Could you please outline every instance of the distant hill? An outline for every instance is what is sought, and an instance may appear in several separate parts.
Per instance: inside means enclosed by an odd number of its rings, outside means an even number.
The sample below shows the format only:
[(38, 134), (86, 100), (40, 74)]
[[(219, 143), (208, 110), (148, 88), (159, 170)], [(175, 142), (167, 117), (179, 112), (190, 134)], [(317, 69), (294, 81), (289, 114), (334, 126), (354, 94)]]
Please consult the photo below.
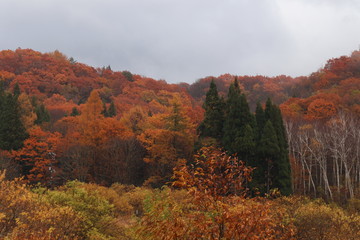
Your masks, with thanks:
[(209, 87), (210, 82), (213, 78), (221, 95), (226, 96), (228, 87), (235, 77), (238, 78), (240, 86), (247, 97), (251, 108), (254, 110), (257, 101), (264, 103), (269, 96), (276, 104), (282, 104), (283, 113), (287, 116), (304, 116), (307, 118), (313, 118), (309, 112), (313, 111), (313, 108), (330, 106), (337, 110), (342, 109), (360, 114), (360, 51), (355, 51), (349, 56), (343, 56), (328, 60), (324, 67), (313, 73), (308, 76), (302, 76), (294, 78), (283, 75), (275, 77), (257, 76), (235, 76), (226, 74), (216, 77), (211, 76), (203, 78), (188, 86), (188, 90), (191, 96), (200, 101), (203, 99)]
[(108, 105), (112, 100), (115, 104), (119, 118), (123, 113), (128, 111), (135, 106), (140, 106), (147, 112), (157, 113), (161, 110), (161, 106), (170, 105), (169, 101), (174, 95), (178, 95), (191, 109), (197, 105), (183, 86), (175, 84), (169, 84), (162, 80), (158, 81), (153, 79), (134, 74), (127, 71), (118, 72), (112, 71), (110, 67), (95, 68), (78, 62), (57, 51), (49, 53), (42, 53), (29, 49), (18, 49), (14, 51), (6, 50), (0, 52), (0, 79), (3, 83), (6, 89), (12, 90), (17, 83), (20, 87), (21, 91), (42, 101), (49, 110), (54, 121), (65, 115), (69, 115), (72, 108), (85, 103), (89, 96), (92, 90), (98, 90), (100, 96), (104, 103)]
[[(237, 77), (241, 92), (245, 94), (253, 111), (257, 102), (264, 104), (268, 97), (280, 107), (287, 132), (293, 171), (294, 192), (304, 193), (305, 183), (309, 186), (312, 180), (313, 189), (307, 189), (307, 193), (318, 197), (318, 186), (328, 190), (326, 197), (333, 198), (329, 183), (336, 182), (331, 174), (335, 173), (337, 155), (331, 156), (328, 152), (341, 149), (341, 145), (336, 142), (329, 145), (324, 139), (328, 139), (328, 133), (336, 127), (342, 112), (351, 112), (348, 122), (344, 120), (353, 131), (353, 139), (347, 140), (349, 147), (357, 147), (359, 141), (356, 120), (360, 113), (360, 51), (355, 51), (350, 55), (328, 60), (324, 67), (309, 75), (295, 78), (282, 75), (276, 77), (254, 76), (235, 76), (227, 74), (216, 77), (209, 76), (201, 79), (192, 84), (169, 84), (162, 80), (156, 80), (125, 71), (114, 71), (109, 67), (95, 68), (78, 62), (57, 51), (49, 53), (41, 53), (30, 49), (0, 50), (0, 97), (8, 99), (2, 106), (2, 122), (8, 123), (10, 119), (22, 122), (29, 136), (21, 146), (0, 149), (0, 169), (7, 169), (7, 174), (13, 177), (24, 176), (33, 183), (41, 182), (50, 185), (60, 185), (69, 180), (78, 179), (82, 181), (111, 185), (115, 182), (160, 187), (171, 179), (174, 167), (183, 160), (192, 161), (196, 149), (200, 146), (198, 127), (203, 120), (204, 112), (202, 104), (213, 78), (220, 93), (226, 99), (229, 86)], [(333, 169), (327, 173), (331, 178), (325, 187), (322, 172), (328, 168), (312, 165), (315, 158), (319, 160), (325, 160)], [(18, 129), (9, 124), (3, 128), (1, 140), (4, 147), (9, 141), (9, 130), (15, 140)], [(356, 166), (351, 174), (358, 184), (360, 165)], [(322, 149), (321, 156), (309, 156), (308, 149), (316, 153)], [(55, 175), (50, 171), (53, 167), (57, 169)], [(359, 153), (359, 149), (345, 151)], [(333, 140), (339, 138), (333, 131)], [(3, 150), (18, 150), (12, 153)], [(337, 180), (337, 190), (341, 183)], [(311, 180), (306, 176), (315, 176)], [(342, 164), (347, 164), (345, 157)]]
[(55, 120), (69, 113), (73, 107), (85, 103), (92, 90), (97, 89), (106, 105), (114, 101), (119, 116), (135, 106), (140, 106), (149, 112), (158, 112), (161, 105), (168, 104), (169, 99), (167, 95), (178, 94), (192, 109), (196, 108), (200, 119), (202, 112), (200, 106), (209, 87), (210, 81), (214, 79), (221, 95), (226, 96), (230, 83), (237, 77), (242, 90), (247, 96), (251, 109), (254, 109), (257, 102), (264, 103), (269, 96), (277, 104), (282, 104), (282, 109), (286, 116), (304, 116), (311, 118), (309, 111), (310, 106), (319, 105), (332, 106), (337, 109), (344, 109), (360, 113), (360, 51), (355, 51), (349, 56), (344, 56), (328, 60), (323, 68), (307, 76), (302, 76), (295, 78), (283, 75), (275, 77), (257, 76), (235, 76), (227, 74), (216, 77), (211, 76), (200, 79), (192, 84), (183, 83), (177, 84), (169, 84), (162, 80), (156, 80), (125, 71), (112, 71), (110, 67), (95, 68), (78, 62), (57, 51), (49, 53), (42, 53), (29, 49), (18, 49), (14, 51), (6, 50), (0, 52), (0, 79), (7, 89), (12, 89), (17, 83), (22, 91), (43, 101)]

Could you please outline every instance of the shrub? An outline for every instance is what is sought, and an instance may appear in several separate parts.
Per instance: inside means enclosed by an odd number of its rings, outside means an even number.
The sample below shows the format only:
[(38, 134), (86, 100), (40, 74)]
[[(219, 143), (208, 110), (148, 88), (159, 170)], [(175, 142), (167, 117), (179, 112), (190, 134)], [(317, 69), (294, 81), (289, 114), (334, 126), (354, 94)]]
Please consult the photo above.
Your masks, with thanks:
[(8, 181), (4, 180), (5, 173), (4, 172), (0, 174), (0, 238), (19, 239), (81, 239), (84, 233), (82, 229), (83, 220), (71, 207), (54, 206), (44, 201), (36, 194), (32, 192), (19, 180)]
[(172, 190), (167, 187), (162, 190), (157, 190), (150, 194), (145, 201), (145, 213), (138, 227), (137, 236), (140, 239), (243, 239), (290, 239), (293, 234), (294, 230), (292, 225), (284, 223), (283, 219), (285, 210), (272, 211), (272, 202), (265, 199), (247, 199), (237, 196), (224, 198), (220, 200), (215, 200), (208, 195), (199, 193), (197, 197), (185, 190)]
[[(123, 229), (115, 217), (114, 206), (102, 196), (98, 189), (102, 189), (102, 187), (97, 187), (76, 181), (72, 181), (56, 190), (48, 191), (45, 194), (47, 201), (54, 205), (71, 207), (77, 214), (83, 218), (85, 223), (84, 226), (86, 233), (88, 239), (120, 239), (123, 234)], [(95, 187), (98, 190), (92, 191)]]
[(349, 240), (354, 239), (359, 239), (360, 235), (360, 215), (348, 214), (344, 210), (337, 206), (331, 206), (326, 204), (319, 200), (316, 200), (300, 206), (295, 212), (294, 217), (294, 224), (297, 228), (296, 237), (298, 239), (311, 239), (318, 240), (347, 239)]

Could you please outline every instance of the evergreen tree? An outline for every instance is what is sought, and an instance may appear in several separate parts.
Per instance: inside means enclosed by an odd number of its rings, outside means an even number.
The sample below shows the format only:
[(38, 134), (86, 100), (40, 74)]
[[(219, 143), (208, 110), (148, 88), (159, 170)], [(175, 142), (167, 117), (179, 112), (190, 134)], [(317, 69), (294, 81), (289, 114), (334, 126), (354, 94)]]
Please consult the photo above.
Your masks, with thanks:
[(124, 75), (126, 79), (131, 82), (134, 82), (134, 79), (132, 73), (128, 71), (122, 71), (123, 77)]
[(253, 128), (255, 128), (256, 124), (255, 123), (255, 118), (253, 114), (251, 113), (249, 105), (246, 98), (245, 94), (241, 94), (240, 97), (240, 111), (241, 115), (240, 122), (241, 120), (241, 125), (244, 126), (248, 124)]
[(235, 79), (234, 83), (231, 84), (229, 88), (228, 97), (226, 103), (226, 112), (225, 114), (226, 118), (224, 123), (223, 132), (223, 145), (226, 150), (231, 154), (235, 154), (234, 143), (236, 136), (240, 136), (241, 127), (241, 117), (240, 108), (241, 110), (240, 90), (237, 79)]
[(36, 105), (35, 110), (36, 116), (37, 114), (37, 119), (35, 120), (35, 124), (39, 125), (43, 123), (44, 122), (50, 122), (50, 115), (47, 109), (45, 108), (44, 104), (40, 104), (42, 105)]
[(14, 97), (17, 98), (19, 97), (20, 93), (21, 93), (20, 88), (17, 82), (14, 86), (13, 91)]
[[(251, 185), (257, 187), (262, 192), (269, 192), (270, 189), (278, 188), (282, 194), (286, 195), (291, 194), (291, 174), (286, 135), (280, 110), (277, 106), (273, 105), (270, 99), (267, 100), (265, 111), (262, 107), (260, 103), (257, 103), (256, 111), (256, 115), (252, 114), (245, 95), (241, 93), (237, 78), (230, 86), (227, 99), (225, 104), (219, 96), (214, 81), (212, 81), (203, 106), (205, 110), (205, 115), (204, 120), (198, 128), (201, 137), (212, 137), (216, 139), (222, 139), (223, 148), (230, 154), (235, 154), (242, 160), (251, 166), (256, 167)], [(222, 121), (224, 123), (221, 132)]]
[(263, 131), (258, 147), (258, 155), (259, 159), (256, 163), (256, 172), (254, 178), (255, 182), (261, 186), (261, 185), (265, 186), (265, 189), (260, 187), (260, 190), (264, 190), (268, 193), (271, 188), (274, 188), (274, 183), (273, 179), (276, 174), (274, 167), (276, 163), (280, 157), (280, 149), (276, 132), (270, 120), (268, 120), (265, 125)]
[(263, 108), (260, 103), (259, 101), (256, 106), (255, 114), (256, 124), (257, 126), (255, 139), (256, 137), (256, 149), (254, 155), (255, 155), (251, 162), (249, 164), (250, 166), (255, 167), (251, 184), (251, 188), (256, 188), (261, 191), (260, 192), (264, 193), (266, 191), (265, 182), (266, 177), (265, 176), (265, 172), (267, 169), (267, 163), (265, 159), (263, 158), (263, 154), (260, 150), (261, 145), (260, 141), (262, 140), (264, 128), (266, 123), (265, 113)]
[(80, 114), (77, 108), (75, 106), (74, 108), (73, 106), (72, 111), (70, 115), (71, 116), (76, 116), (80, 115)]
[(70, 64), (74, 65), (75, 64), (78, 62), (72, 57), (70, 57), (69, 60)]
[(108, 112), (105, 102), (103, 102), (103, 111), (102, 109), (101, 113), (104, 117), (108, 117)]
[(108, 117), (112, 117), (116, 116), (116, 110), (115, 105), (113, 101), (111, 101), (108, 111)]
[(2, 80), (0, 80), (0, 96), (4, 94), (5, 88), (5, 82)]
[(274, 121), (276, 117), (275, 116), (275, 110), (274, 106), (275, 107), (272, 103), (271, 99), (269, 97), (266, 102), (265, 109), (265, 117), (266, 121), (269, 120)]
[(37, 105), (37, 100), (36, 96), (32, 96), (30, 100), (33, 107), (36, 108), (36, 107), (38, 104)]
[(255, 153), (256, 155), (250, 165), (256, 167), (254, 173), (252, 185), (258, 187), (263, 193), (275, 188), (279, 189), (283, 195), (288, 195), (292, 193), (291, 184), (291, 171), (289, 159), (285, 128), (284, 127), (280, 110), (277, 106), (272, 103), (270, 99), (267, 99), (265, 111), (258, 102), (256, 109), (256, 115), (257, 133), (256, 139), (257, 145)]
[(0, 149), (7, 150), (17, 150), (23, 146), (23, 142), (28, 136), (25, 128), (21, 121), (19, 110), (19, 105), (17, 101), (17, 96), (13, 95), (9, 93), (5, 93), (4, 89), (0, 86)]
[(273, 188), (278, 188), (282, 194), (287, 195), (292, 194), (291, 174), (291, 170), (289, 158), (288, 147), (285, 129), (284, 126), (280, 109), (275, 105), (274, 106), (269, 98), (266, 103), (265, 116), (266, 119), (271, 122), (274, 128), (277, 138), (279, 149), (279, 156), (274, 163), (274, 178), (273, 182), (274, 184)]
[[(250, 109), (247, 101), (245, 95), (241, 93), (237, 79), (235, 79), (234, 83), (230, 85), (228, 96), (226, 103), (226, 118), (224, 123), (224, 127), (223, 144), (225, 149), (231, 154), (237, 153), (240, 158), (245, 161), (249, 161), (248, 157), (253, 154), (242, 148), (246, 145), (249, 150), (253, 148), (249, 146), (255, 146), (254, 138), (255, 120), (253, 115), (250, 111)], [(247, 137), (246, 134), (251, 134)]]
[(265, 114), (264, 110), (259, 102), (258, 101), (256, 108), (255, 114), (257, 129), (257, 133), (256, 138), (257, 142), (259, 142), (262, 135), (263, 129), (265, 125), (266, 121)]
[(198, 129), (199, 133), (200, 133), (200, 137), (211, 137), (220, 140), (222, 136), (224, 117), (224, 108), (225, 104), (223, 98), (219, 97), (216, 85), (213, 79), (210, 84), (210, 88), (206, 95), (205, 101), (203, 105), (205, 112), (204, 120), (200, 125)]
[(274, 106), (275, 118), (273, 125), (277, 134), (280, 150), (280, 156), (279, 160), (276, 164), (277, 173), (274, 179), (275, 187), (279, 188), (283, 195), (290, 195), (292, 192), (291, 169), (289, 157), (288, 145), (287, 140), (286, 133), (280, 109), (276, 106)]
[(234, 150), (237, 155), (244, 161), (248, 164), (249, 164), (252, 159), (253, 159), (256, 147), (255, 136), (254, 131), (250, 124), (246, 124), (246, 125), (242, 127), (235, 139), (234, 146)]

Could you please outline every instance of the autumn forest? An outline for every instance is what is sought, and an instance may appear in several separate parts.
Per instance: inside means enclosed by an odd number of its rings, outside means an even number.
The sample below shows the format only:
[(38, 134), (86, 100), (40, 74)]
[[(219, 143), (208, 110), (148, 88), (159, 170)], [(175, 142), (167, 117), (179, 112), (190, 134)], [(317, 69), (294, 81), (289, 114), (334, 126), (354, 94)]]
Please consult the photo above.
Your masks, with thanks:
[(232, 239), (360, 239), (360, 50), (349, 55), (328, 60), (321, 69), (308, 75), (295, 78), (283, 75), (275, 77), (222, 75), (204, 77), (191, 84), (186, 83), (170, 84), (163, 80), (157, 80), (126, 71), (113, 71), (110, 66), (95, 68), (79, 62), (57, 51), (46, 53), (21, 48), (0, 51), (0, 239)]

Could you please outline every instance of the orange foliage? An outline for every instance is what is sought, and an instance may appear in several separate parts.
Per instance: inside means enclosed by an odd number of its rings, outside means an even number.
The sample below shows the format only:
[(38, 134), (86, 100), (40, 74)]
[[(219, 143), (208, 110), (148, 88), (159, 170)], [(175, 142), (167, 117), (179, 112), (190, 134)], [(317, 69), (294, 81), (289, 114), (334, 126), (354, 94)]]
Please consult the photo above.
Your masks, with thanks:
[(61, 138), (59, 133), (55, 133), (45, 132), (38, 127), (32, 129), (29, 131), (30, 137), (24, 141), (24, 147), (17, 151), (12, 152), (14, 159), (24, 166), (24, 169), (30, 169), (25, 171), (25, 176), (27, 180), (31, 183), (35, 183), (40, 182), (44, 184), (49, 184), (51, 180), (54, 176), (54, 172), (57, 161), (56, 158), (59, 153), (57, 150), (57, 146), (60, 142)]
[(34, 108), (31, 103), (30, 100), (29, 96), (23, 93), (22, 92), (18, 98), (20, 117), (22, 123), (26, 129), (32, 128), (37, 117), (34, 111)]
[(62, 109), (64, 112), (69, 114), (71, 112), (72, 108), (78, 106), (71, 101), (71, 100), (68, 102), (65, 97), (59, 94), (54, 94), (49, 98), (47, 98), (44, 102), (44, 104), (49, 111), (53, 110), (54, 109)]
[(331, 79), (331, 77), (335, 77), (336, 75), (330, 72), (328, 72), (323, 74), (322, 74), (319, 80), (319, 81), (314, 84), (314, 89), (317, 90), (327, 87), (328, 87), (329, 83), (330, 85), (329, 76), (328, 76), (329, 74)]
[(189, 191), (174, 191), (165, 188), (162, 192), (155, 192), (148, 204), (147, 211), (141, 221), (139, 235), (147, 239), (252, 239), (293, 239), (294, 229), (291, 224), (282, 224), (285, 213), (284, 209), (277, 208), (276, 215), (271, 212), (273, 206), (270, 201), (259, 199), (247, 199), (243, 197), (246, 191), (245, 184), (250, 178), (251, 168), (246, 167), (243, 163), (236, 158), (230, 157), (213, 148), (203, 148), (196, 157), (194, 166), (188, 167), (183, 163), (176, 168), (173, 186), (187, 189)]
[(139, 134), (143, 131), (142, 127), (144, 126), (146, 119), (147, 121), (148, 116), (145, 112), (142, 107), (138, 106), (131, 109), (123, 115), (123, 116), (120, 121), (123, 124), (135, 134)]
[(6, 84), (4, 85), (8, 85), (15, 77), (15, 74), (11, 72), (4, 71), (0, 71), (0, 81), (2, 81)]
[[(3, 83), (6, 90), (13, 90), (15, 83), (19, 85), (22, 92), (43, 102), (51, 115), (51, 123), (42, 127), (52, 131), (59, 131), (64, 136), (64, 140), (61, 144), (64, 151), (72, 147), (86, 147), (102, 149), (110, 141), (114, 139), (124, 139), (135, 134), (147, 149), (148, 153), (147, 159), (149, 163), (166, 162), (170, 163), (169, 170), (179, 159), (189, 158), (196, 134), (195, 127), (201, 122), (204, 112), (201, 105), (211, 80), (214, 79), (220, 95), (226, 97), (229, 86), (235, 76), (228, 74), (224, 74), (216, 78), (210, 77), (203, 78), (193, 84), (168, 84), (163, 80), (158, 81), (153, 79), (133, 74), (131, 79), (126, 78), (123, 72), (113, 72), (110, 67), (96, 68), (83, 64), (68, 58), (58, 51), (44, 54), (30, 49), (18, 49), (14, 51), (0, 51), (0, 79)], [(283, 75), (275, 77), (257, 76), (237, 76), (243, 93), (247, 94), (251, 109), (254, 110), (257, 101), (264, 102), (269, 96), (277, 104), (283, 103), (281, 107), (284, 116), (293, 119), (317, 120), (321, 119), (326, 120), (342, 108), (360, 113), (360, 89), (359, 51), (355, 51), (350, 57), (342, 57), (329, 60), (325, 67), (307, 77), (299, 77), (294, 79)], [(181, 104), (181, 117), (186, 117), (187, 127), (181, 131), (174, 131), (168, 128), (169, 123), (166, 119), (170, 117), (174, 101)], [(104, 118), (101, 114), (103, 103), (108, 104), (113, 101), (117, 109), (117, 117), (120, 121), (113, 119)], [(34, 111), (22, 112), (24, 122), (28, 129), (33, 126)], [(70, 114), (73, 107), (77, 107), (82, 115), (75, 117), (63, 117)], [(23, 108), (31, 108), (26, 100)], [(82, 149), (85, 159), (86, 150)], [(134, 107), (139, 108), (135, 112)]]
[(216, 201), (226, 196), (234, 195), (241, 196), (246, 196), (246, 183), (251, 180), (251, 174), (253, 169), (244, 165), (245, 164), (236, 157), (232, 157), (212, 147), (203, 147), (195, 156), (194, 164), (189, 167), (183, 162), (175, 168), (174, 175), (175, 180), (172, 186), (188, 189), (196, 195), (200, 192), (212, 196)]
[(337, 111), (335, 106), (332, 102), (324, 100), (325, 99), (320, 98), (315, 100), (309, 105), (306, 117), (306, 119), (312, 120), (315, 119), (320, 119), (329, 118), (335, 115)]
[(286, 104), (281, 104), (280, 107), (281, 112), (283, 116), (284, 117), (292, 119), (295, 119), (301, 117), (303, 110), (299, 104), (297, 103), (298, 99), (289, 99)]
[(351, 61), (351, 58), (346, 56), (342, 56), (339, 58), (334, 58), (327, 61), (327, 63), (324, 68), (326, 71), (330, 71), (335, 74), (338, 75), (340, 75), (346, 73), (348, 70), (348, 65)]
[(278, 86), (280, 85), (274, 82), (266, 81), (263, 86), (264, 90), (267, 92), (274, 92), (272, 93), (280, 92), (282, 90), (280, 86)]
[(6, 181), (4, 178), (4, 173), (0, 173), (0, 238), (3, 239), (24, 240), (22, 239), (35, 240), (62, 239), (83, 239), (84, 233), (83, 229), (84, 225), (83, 217), (79, 215), (70, 207), (52, 206), (47, 202), (42, 201), (20, 181), (17, 179), (13, 181)]
[[(147, 121), (142, 124), (143, 131), (137, 138), (142, 142), (148, 153), (147, 157), (144, 160), (151, 165), (149, 165), (149, 172), (152, 177), (158, 179), (154, 182), (160, 182), (163, 184), (168, 180), (172, 173), (172, 169), (180, 159), (186, 159), (190, 158), (195, 138), (195, 130), (194, 126), (190, 121), (181, 105), (175, 100), (171, 108), (168, 108), (168, 112), (165, 114), (156, 114), (148, 118)], [(150, 179), (149, 184), (153, 181)]]
[(124, 126), (121, 122), (113, 118), (105, 118), (101, 113), (103, 109), (103, 105), (101, 100), (97, 92), (93, 91), (90, 96), (87, 102), (82, 109), (82, 114), (78, 117), (79, 119), (77, 131), (80, 133), (79, 141), (85, 145), (89, 145), (94, 147), (98, 147), (105, 143), (110, 139), (117, 137), (125, 138), (132, 135)]

